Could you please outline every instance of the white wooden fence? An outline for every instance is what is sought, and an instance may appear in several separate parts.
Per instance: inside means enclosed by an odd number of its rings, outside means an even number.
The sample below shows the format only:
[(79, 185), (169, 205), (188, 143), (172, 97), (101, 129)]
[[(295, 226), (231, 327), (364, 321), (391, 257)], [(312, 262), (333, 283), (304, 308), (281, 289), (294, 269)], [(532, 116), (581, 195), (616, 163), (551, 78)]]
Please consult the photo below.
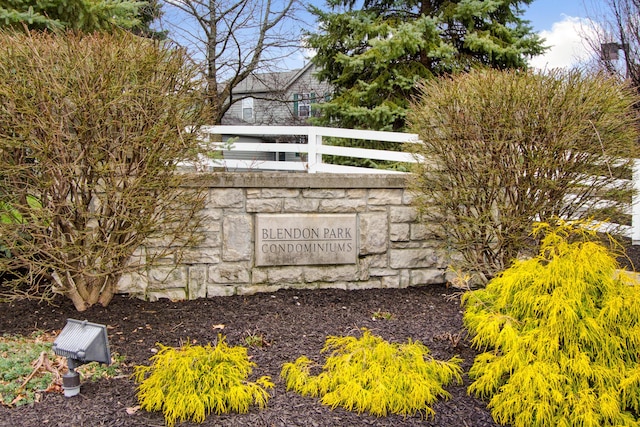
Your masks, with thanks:
[[(222, 145), (218, 147), (224, 154), (230, 152), (254, 153), (254, 156), (242, 156), (246, 158), (227, 158), (206, 160), (208, 166), (221, 167), (227, 170), (264, 170), (297, 171), (312, 173), (400, 173), (394, 171), (361, 167), (328, 164), (323, 162), (322, 155), (330, 155), (400, 162), (415, 162), (414, 157), (409, 153), (399, 151), (402, 143), (420, 141), (416, 134), (304, 126), (207, 126), (202, 129), (204, 142), (220, 142), (232, 138), (230, 146)], [(325, 145), (322, 140), (329, 137), (356, 139), (398, 143), (398, 150), (392, 151)], [(283, 156), (286, 160), (279, 160), (278, 153), (296, 153), (302, 156)], [(297, 140), (303, 143), (277, 142), (260, 142), (266, 140)], [(262, 153), (274, 153), (266, 158)]]
[[(216, 144), (215, 149), (223, 151), (222, 159), (203, 159), (200, 164), (207, 168), (229, 170), (227, 171), (251, 170), (297, 171), (311, 173), (360, 173), (364, 174), (403, 173), (398, 171), (324, 163), (322, 155), (330, 155), (386, 161), (412, 163), (416, 161), (412, 154), (400, 151), (402, 143), (411, 142), (416, 143), (420, 141), (417, 134), (305, 126), (209, 126), (202, 128), (203, 142), (210, 144)], [(636, 160), (633, 177), (637, 193), (630, 207), (633, 225), (617, 227), (625, 236), (631, 238), (634, 245), (640, 244), (640, 160)], [(330, 137), (398, 143), (398, 151), (367, 149), (353, 147), (324, 145), (322, 139)], [(234, 158), (229, 153), (244, 153), (240, 158)], [(289, 157), (288, 153), (296, 154)]]

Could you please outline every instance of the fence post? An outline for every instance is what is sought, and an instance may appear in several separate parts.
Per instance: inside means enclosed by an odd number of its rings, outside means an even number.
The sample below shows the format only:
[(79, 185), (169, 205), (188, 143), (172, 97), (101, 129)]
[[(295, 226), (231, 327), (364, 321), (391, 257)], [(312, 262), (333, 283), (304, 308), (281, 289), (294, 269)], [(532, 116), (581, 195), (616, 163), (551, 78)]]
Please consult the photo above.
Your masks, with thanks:
[(322, 162), (322, 154), (320, 154), (318, 149), (322, 144), (322, 135), (318, 134), (317, 128), (311, 126), (307, 128), (308, 130), (307, 139), (308, 137), (308, 173), (315, 173), (318, 171), (318, 167)]
[(632, 213), (632, 224), (631, 237), (633, 245), (640, 245), (640, 159), (635, 159), (633, 167), (633, 176), (632, 174), (634, 192), (631, 205)]

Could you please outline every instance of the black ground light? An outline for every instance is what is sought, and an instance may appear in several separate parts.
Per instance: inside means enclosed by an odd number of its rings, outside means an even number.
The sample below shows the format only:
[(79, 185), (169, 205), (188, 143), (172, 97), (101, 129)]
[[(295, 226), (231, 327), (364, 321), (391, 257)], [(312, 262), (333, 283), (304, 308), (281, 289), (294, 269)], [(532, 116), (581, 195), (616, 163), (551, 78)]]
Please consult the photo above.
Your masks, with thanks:
[(80, 365), (94, 361), (110, 365), (111, 359), (108, 341), (106, 326), (85, 321), (81, 321), (72, 319), (68, 319), (66, 324), (53, 344), (53, 350), (56, 355), (66, 357), (69, 372), (63, 375), (63, 386), (64, 394), (67, 398), (78, 394), (80, 390), (80, 383), (79, 374), (74, 370)]

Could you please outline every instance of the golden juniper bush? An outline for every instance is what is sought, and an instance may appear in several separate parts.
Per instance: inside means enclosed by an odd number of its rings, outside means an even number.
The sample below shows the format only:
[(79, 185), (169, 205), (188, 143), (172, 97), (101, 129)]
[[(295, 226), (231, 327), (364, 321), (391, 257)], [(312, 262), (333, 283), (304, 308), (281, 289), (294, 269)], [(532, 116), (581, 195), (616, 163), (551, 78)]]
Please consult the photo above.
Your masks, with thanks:
[(429, 349), (420, 342), (410, 340), (404, 344), (393, 344), (373, 335), (364, 328), (362, 338), (331, 336), (327, 338), (322, 352), (331, 352), (324, 365), (322, 372), (318, 375), (311, 374), (314, 363), (305, 356), (301, 356), (293, 363), (285, 363), (280, 375), (285, 379), (287, 390), (295, 390), (301, 394), (320, 398), (322, 403), (333, 408), (340, 406), (348, 410), (360, 413), (367, 411), (376, 416), (385, 416), (389, 413), (413, 415), (420, 411), (426, 415), (433, 415), (435, 411), (429, 406), (439, 398), (448, 398), (449, 394), (443, 387), (455, 380), (461, 384), (461, 358), (455, 357), (446, 362), (433, 359), (429, 354)]
[(516, 427), (579, 426), (639, 426), (640, 402), (640, 285), (628, 272), (619, 270), (614, 251), (595, 239), (597, 233), (584, 229), (585, 223), (560, 222), (556, 225), (540, 224), (534, 228), (534, 236), (542, 236), (540, 253), (531, 259), (515, 261), (513, 265), (491, 281), (486, 288), (467, 293), (463, 298), (465, 324), (473, 336), (473, 345), (485, 351), (477, 356), (469, 374), (474, 381), (469, 388), (470, 393), (489, 400), (489, 406), (496, 421)]
[(142, 409), (150, 411), (162, 411), (167, 425), (173, 426), (177, 420), (181, 422), (189, 419), (195, 422), (203, 422), (208, 414), (212, 412), (218, 414), (231, 412), (246, 413), (252, 403), (263, 409), (267, 405), (269, 395), (266, 390), (274, 387), (269, 377), (264, 376), (253, 382), (246, 381), (256, 364), (249, 361), (246, 348), (240, 346), (229, 347), (223, 337), (219, 336), (216, 345), (194, 346), (187, 343), (178, 349), (158, 344), (160, 348), (157, 354), (151, 357), (152, 366), (136, 366), (133, 371), (136, 382), (140, 383), (138, 390), (138, 398)]

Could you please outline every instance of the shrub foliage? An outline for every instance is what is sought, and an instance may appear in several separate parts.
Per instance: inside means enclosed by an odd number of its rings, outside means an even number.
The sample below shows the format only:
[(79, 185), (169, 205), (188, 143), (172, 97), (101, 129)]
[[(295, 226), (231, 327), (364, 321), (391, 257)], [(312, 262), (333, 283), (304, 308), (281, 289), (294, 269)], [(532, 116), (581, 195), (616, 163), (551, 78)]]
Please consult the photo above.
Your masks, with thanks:
[(246, 347), (229, 347), (220, 335), (216, 345), (196, 346), (186, 344), (179, 348), (168, 347), (160, 344), (158, 353), (151, 358), (152, 366), (134, 366), (134, 379), (140, 383), (137, 394), (142, 409), (150, 411), (162, 411), (168, 425), (173, 426), (176, 421), (187, 421), (202, 422), (211, 411), (217, 414), (232, 412), (247, 413), (252, 402), (262, 408), (266, 406), (269, 396), (266, 390), (274, 386), (269, 377), (263, 376), (255, 382), (249, 382), (248, 378), (256, 364), (248, 359)]
[(465, 294), (462, 301), (465, 307), (464, 322), (473, 336), (473, 345), (485, 351), (475, 359), (469, 374), (474, 381), (468, 389), (472, 393), (488, 400), (493, 416), (499, 422), (517, 427), (558, 426), (638, 426), (640, 413), (640, 286), (628, 273), (619, 270), (611, 249), (598, 242), (590, 241), (594, 232), (575, 229), (565, 223), (558, 226), (538, 225), (536, 231), (547, 233), (542, 240), (540, 253), (534, 258), (519, 261), (491, 281), (486, 288)]
[[(426, 218), (436, 219), (433, 230), (449, 248), (458, 251), (464, 258), (456, 267), (478, 272), (484, 283), (497, 272), (503, 270), (519, 253), (530, 246), (529, 232), (534, 221), (550, 222), (554, 217), (577, 219), (590, 217), (601, 220), (620, 216), (621, 207), (631, 202), (632, 182), (619, 179), (630, 179), (633, 161), (637, 154), (637, 115), (632, 106), (639, 101), (635, 92), (608, 75), (585, 75), (577, 71), (556, 70), (543, 73), (515, 71), (480, 70), (450, 78), (427, 81), (421, 87), (420, 95), (409, 114), (410, 130), (420, 135), (423, 144), (410, 144), (420, 158), (413, 173), (412, 188), (417, 193), (416, 203)], [(596, 197), (609, 196), (606, 205), (595, 203)]]
[(163, 238), (172, 256), (180, 256), (180, 248), (194, 240), (194, 232), (202, 218), (199, 212), (204, 196), (200, 190), (184, 191), (181, 187), (189, 177), (175, 173), (179, 162), (193, 158), (198, 146), (197, 133), (184, 131), (190, 125), (195, 131), (204, 119), (199, 94), (195, 89), (197, 69), (188, 64), (185, 52), (161, 43), (139, 38), (127, 33), (101, 34), (21, 34), (0, 31), (0, 239), (3, 251), (11, 255), (0, 258), (0, 271), (24, 272), (15, 287), (3, 289), (5, 295), (44, 291), (28, 285), (54, 283), (57, 291), (71, 298), (79, 311), (97, 303), (108, 305), (122, 275), (141, 264), (150, 264), (167, 253), (136, 253), (146, 239)]
[(319, 375), (312, 375), (313, 362), (305, 356), (301, 356), (293, 363), (286, 363), (283, 367), (281, 375), (285, 380), (287, 389), (296, 391), (304, 395), (320, 397), (322, 403), (333, 408), (340, 406), (348, 410), (360, 413), (366, 411), (378, 416), (385, 416), (389, 413), (412, 415), (418, 412), (423, 412), (427, 415), (433, 415), (435, 411), (430, 407), (438, 398), (449, 397), (449, 393), (442, 388), (454, 380), (461, 382), (461, 359), (455, 357), (445, 362), (433, 359), (429, 354), (428, 348), (419, 342), (408, 341), (404, 344), (392, 344), (365, 330), (361, 338), (332, 336), (327, 338), (323, 352), (331, 352), (324, 365), (323, 370)]

